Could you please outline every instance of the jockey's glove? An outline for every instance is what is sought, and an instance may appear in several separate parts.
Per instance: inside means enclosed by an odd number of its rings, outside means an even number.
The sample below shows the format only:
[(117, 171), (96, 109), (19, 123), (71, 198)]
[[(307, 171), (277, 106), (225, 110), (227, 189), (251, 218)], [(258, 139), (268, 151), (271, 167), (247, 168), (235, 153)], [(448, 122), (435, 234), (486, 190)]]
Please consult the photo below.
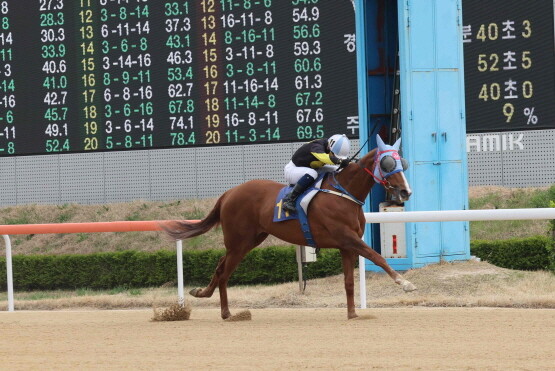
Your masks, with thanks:
[(341, 161), (341, 159), (340, 159), (334, 155), (334, 154), (330, 152), (329, 156), (331, 161), (336, 165), (340, 165)]
[(350, 162), (350, 160), (349, 159), (345, 159), (340, 161), (340, 165), (339, 168), (344, 168), (348, 166)]

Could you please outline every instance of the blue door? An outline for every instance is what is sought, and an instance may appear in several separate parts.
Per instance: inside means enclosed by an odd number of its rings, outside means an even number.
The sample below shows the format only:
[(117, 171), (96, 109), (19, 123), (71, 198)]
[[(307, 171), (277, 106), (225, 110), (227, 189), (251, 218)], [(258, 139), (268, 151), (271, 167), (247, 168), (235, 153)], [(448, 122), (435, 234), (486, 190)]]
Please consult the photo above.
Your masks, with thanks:
[[(461, 12), (459, 0), (399, 0), (401, 80), (402, 124), (403, 149), (412, 166), (407, 175), (413, 189), (413, 196), (406, 206), (408, 211), (464, 209), (468, 208), (467, 187), (467, 170), (466, 166), (464, 105)], [(462, 259), (469, 256), (468, 222), (423, 223), (407, 223), (408, 249), (412, 249), (415, 267), (452, 257)]]

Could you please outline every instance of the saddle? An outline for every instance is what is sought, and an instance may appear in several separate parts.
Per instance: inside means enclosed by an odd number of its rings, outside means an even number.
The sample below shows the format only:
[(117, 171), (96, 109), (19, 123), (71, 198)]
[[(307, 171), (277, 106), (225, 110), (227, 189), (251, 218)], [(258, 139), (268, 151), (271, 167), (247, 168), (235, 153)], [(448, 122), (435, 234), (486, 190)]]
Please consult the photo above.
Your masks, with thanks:
[[(317, 248), (312, 235), (308, 221), (308, 206), (316, 194), (320, 192), (330, 193), (340, 197), (345, 197), (361, 206), (365, 203), (357, 199), (353, 196), (336, 181), (335, 176), (335, 172), (331, 173), (327, 172), (319, 175), (311, 187), (310, 187), (296, 199), (296, 212), (290, 213), (282, 209), (283, 198), (292, 191), (294, 186), (285, 186), (278, 193), (274, 209), (273, 222), (282, 222), (284, 221), (298, 219), (300, 223), (302, 231), (306, 240), (306, 245)], [(333, 177), (332, 186), (340, 192), (327, 189), (322, 189), (321, 185), (328, 175)]]

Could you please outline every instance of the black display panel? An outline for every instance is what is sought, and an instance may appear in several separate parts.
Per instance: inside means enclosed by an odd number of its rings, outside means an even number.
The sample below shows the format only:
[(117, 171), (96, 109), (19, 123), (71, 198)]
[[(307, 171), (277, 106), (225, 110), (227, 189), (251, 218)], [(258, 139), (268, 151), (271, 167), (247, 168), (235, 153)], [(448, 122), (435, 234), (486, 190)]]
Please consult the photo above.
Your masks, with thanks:
[(0, 5), (0, 156), (54, 153), (103, 151), (299, 141), (304, 141), (337, 133), (354, 133), (347, 129), (357, 123), (356, 63), (354, 9), (350, 0), (13, 0), (1, 0)]
[(554, 0), (534, 0), (530, 1), (512, 0), (463, 0), (463, 34), (465, 69), (466, 109), (467, 132), (508, 131), (546, 129), (555, 129), (555, 59), (554, 36)]

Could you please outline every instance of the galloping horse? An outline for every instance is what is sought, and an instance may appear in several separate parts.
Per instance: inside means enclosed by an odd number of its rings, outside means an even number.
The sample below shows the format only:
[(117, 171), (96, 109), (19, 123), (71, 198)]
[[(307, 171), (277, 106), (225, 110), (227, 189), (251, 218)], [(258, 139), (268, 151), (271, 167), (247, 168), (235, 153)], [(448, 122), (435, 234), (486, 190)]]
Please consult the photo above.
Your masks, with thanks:
[[(211, 281), (206, 288), (197, 288), (190, 291), (191, 295), (197, 297), (211, 297), (216, 287), (220, 289), (221, 318), (226, 319), (231, 315), (228, 305), (227, 284), (230, 276), (248, 252), (263, 242), (269, 234), (295, 245), (305, 245), (306, 241), (298, 220), (290, 220), (277, 223), (273, 221), (274, 207), (276, 207), (276, 198), (283, 184), (265, 180), (252, 180), (226, 191), (218, 200), (212, 211), (201, 222), (173, 221), (166, 222), (160, 226), (174, 239), (185, 239), (203, 234), (218, 224), (222, 226), (226, 254), (220, 259)], [(315, 242), (319, 248), (335, 248), (340, 250), (342, 261), (349, 319), (356, 318), (354, 295), (354, 269), (357, 256), (363, 256), (382, 268), (398, 284), (406, 291), (414, 291), (416, 287), (391, 268), (384, 258), (363, 242), (362, 238), (365, 227), (365, 219), (361, 206), (348, 198), (319, 192), (309, 205), (309, 223)], [(333, 177), (328, 177), (322, 184), (321, 188), (332, 190), (334, 181), (338, 182), (354, 199), (364, 200), (377, 180), (392, 194), (394, 200), (400, 203), (409, 200), (411, 191), (403, 172), (406, 166), (398, 154), (399, 140), (392, 146), (385, 145), (378, 136), (378, 148), (371, 151), (359, 160), (352, 162)]]

